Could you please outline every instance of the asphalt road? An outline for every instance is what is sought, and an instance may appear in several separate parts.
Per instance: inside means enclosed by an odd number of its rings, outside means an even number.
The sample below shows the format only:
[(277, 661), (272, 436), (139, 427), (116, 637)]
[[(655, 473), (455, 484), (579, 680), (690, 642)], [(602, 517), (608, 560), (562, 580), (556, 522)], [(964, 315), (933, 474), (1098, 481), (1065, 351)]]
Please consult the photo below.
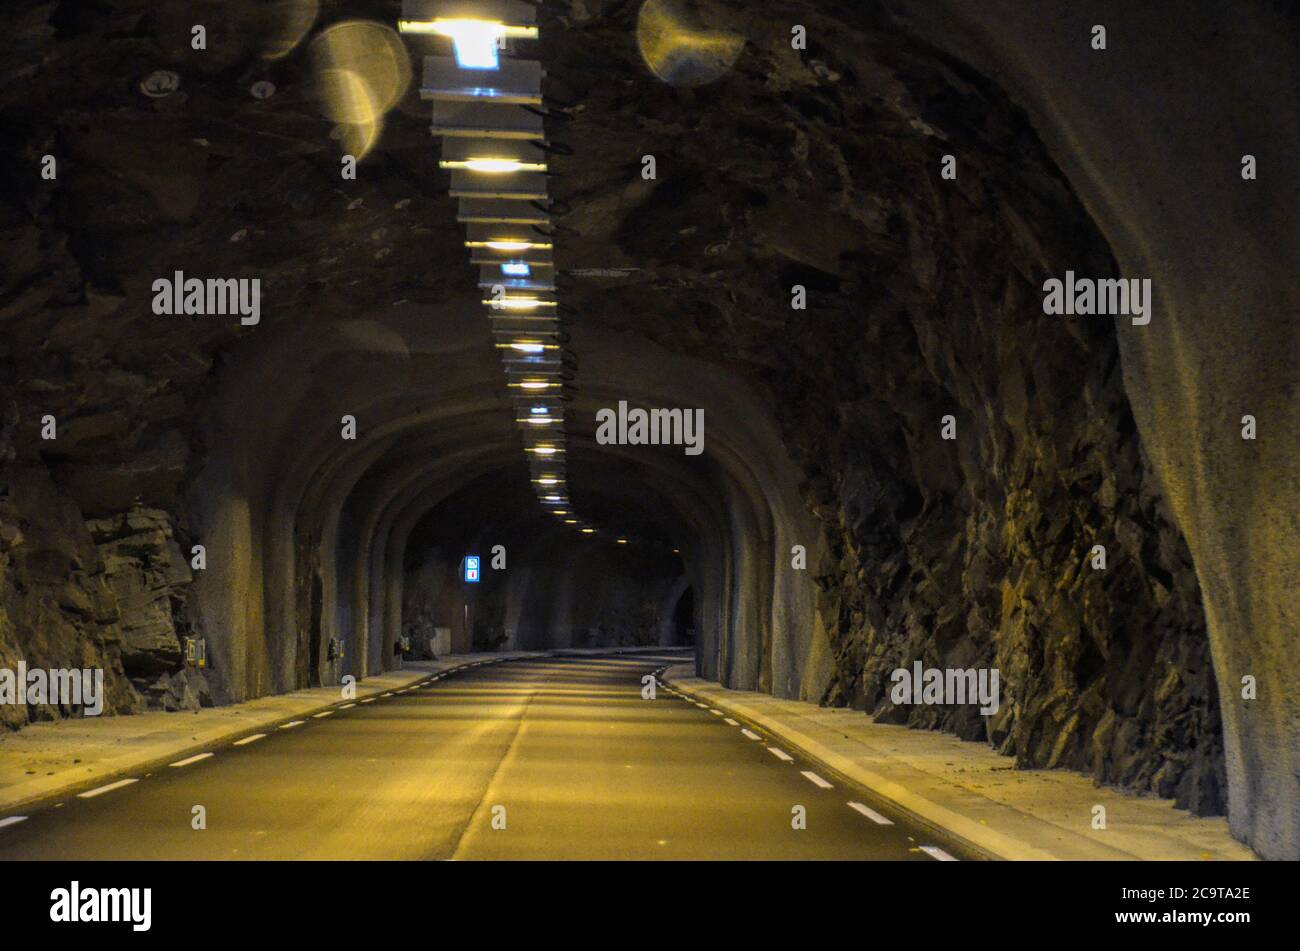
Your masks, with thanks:
[[(764, 734), (660, 688), (655, 700), (642, 699), (642, 676), (668, 664), (671, 658), (642, 656), (568, 657), (480, 665), (413, 688), (275, 729), (248, 743), (222, 743), (200, 758), (132, 777), (137, 781), (24, 809), (27, 820), (0, 826), (0, 859), (872, 859), (929, 861), (972, 857)], [(807, 828), (792, 828), (796, 805), (804, 808)], [(203, 806), (206, 828), (196, 829), (195, 806)]]

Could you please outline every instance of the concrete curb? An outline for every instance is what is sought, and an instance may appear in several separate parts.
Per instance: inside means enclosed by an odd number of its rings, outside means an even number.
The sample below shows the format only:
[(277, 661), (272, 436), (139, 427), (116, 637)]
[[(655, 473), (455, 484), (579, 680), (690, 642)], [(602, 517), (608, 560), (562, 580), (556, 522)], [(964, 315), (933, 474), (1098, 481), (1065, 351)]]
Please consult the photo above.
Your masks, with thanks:
[[(954, 810), (936, 798), (925, 795), (831, 748), (809, 733), (758, 710), (719, 685), (697, 679), (692, 665), (680, 665), (666, 669), (660, 678), (694, 700), (706, 702), (771, 733), (823, 767), (853, 781), (912, 817), (916, 821), (962, 842), (969, 849), (993, 859), (1050, 861), (1073, 860), (1141, 860), (1147, 857), (1091, 840), (1012, 806), (985, 799), (980, 808), (1001, 825), (1035, 834), (1022, 836), (1007, 833)], [(969, 802), (974, 794), (953, 785), (953, 799), (964, 798)], [(1154, 858), (1172, 858), (1163, 854)]]
[[(541, 652), (515, 652), (498, 654), (450, 655), (446, 661), (412, 662), (402, 670), (384, 672), (358, 682), (354, 701), (342, 700), (337, 687), (315, 688), (258, 698), (248, 702), (209, 709), (226, 715), (220, 720), (182, 731), (188, 736), (172, 739), (155, 739), (142, 746), (85, 766), (85, 771), (73, 778), (68, 771), (36, 778), (0, 789), (0, 814), (62, 796), (69, 796), (134, 774), (152, 772), (174, 762), (261, 731), (278, 728), (284, 722), (314, 715), (349, 703), (408, 688), (435, 675), (494, 661), (531, 659), (548, 655)], [(130, 726), (145, 714), (108, 718), (103, 722)], [(155, 711), (153, 715), (175, 719), (175, 726), (182, 726), (186, 713), (162, 713)], [(157, 733), (123, 739), (128, 746)], [(0, 740), (0, 755), (8, 751)]]

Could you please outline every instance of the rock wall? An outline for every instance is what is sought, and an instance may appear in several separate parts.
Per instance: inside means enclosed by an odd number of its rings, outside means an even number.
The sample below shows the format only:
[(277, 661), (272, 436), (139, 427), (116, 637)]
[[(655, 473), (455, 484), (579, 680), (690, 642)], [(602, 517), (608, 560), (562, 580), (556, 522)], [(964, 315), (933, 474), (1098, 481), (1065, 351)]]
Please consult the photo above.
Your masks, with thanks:
[[(212, 703), (203, 673), (183, 663), (181, 642), (185, 591), (191, 575), (173, 537), (169, 514), (138, 506), (116, 517), (84, 520), (77, 505), (59, 492), (43, 466), (24, 467), (11, 462), (0, 465), (0, 668), (15, 670), (20, 661), (32, 668), (98, 669), (104, 671), (104, 714), (132, 713), (147, 709), (191, 709)], [(48, 704), (0, 704), (0, 723), (16, 729), (31, 721), (72, 715), (80, 711)]]
[[(1223, 752), (1215, 681), (1198, 588), (1187, 549), (1147, 471), (1119, 377), (1115, 336), (1109, 327), (1079, 323), (1048, 326), (1007, 309), (973, 314), (960, 334), (939, 314), (841, 315), (854, 333), (864, 334), (873, 385), (861, 392), (836, 394), (830, 380), (808, 375), (783, 392), (791, 441), (809, 473), (808, 499), (827, 529), (830, 555), (821, 567), (822, 609), (836, 659), (835, 676), (824, 700), (867, 710), (878, 718), (989, 741), (1023, 766), (1077, 768), (1102, 781), (1158, 793), (1202, 814), (1224, 809)], [(889, 697), (890, 673), (920, 660), (928, 668), (999, 668), (1002, 685), (1001, 710), (986, 720), (975, 706), (896, 706)], [(945, 442), (940, 435), (943, 415), (953, 415), (957, 439)], [(838, 407), (839, 426), (826, 425), (824, 406)], [(1097, 544), (1105, 548), (1105, 569), (1093, 568)]]
[[(1293, 3), (1187, 1), (1176, 6), (1097, 0), (1084, 6), (1067, 2), (908, 0), (892, 5), (909, 29), (989, 76), (1025, 111), (1112, 247), (1124, 274), (1151, 279), (1155, 292), (1151, 324), (1120, 328), (1120, 345), (1126, 390), (1155, 475), (1195, 560), (1221, 692), (1231, 830), (1267, 858), (1300, 859), (1300, 700), (1295, 672), (1300, 666), (1300, 557), (1300, 477), (1297, 319), (1300, 301), (1293, 270), (1300, 248), (1295, 209), (1300, 206), (1300, 70), (1300, 14)], [(1098, 23), (1110, 39), (1104, 52), (1079, 41)], [(1256, 439), (1241, 438), (1246, 415), (1256, 421)], [(1243, 175), (1248, 156), (1256, 172)]]

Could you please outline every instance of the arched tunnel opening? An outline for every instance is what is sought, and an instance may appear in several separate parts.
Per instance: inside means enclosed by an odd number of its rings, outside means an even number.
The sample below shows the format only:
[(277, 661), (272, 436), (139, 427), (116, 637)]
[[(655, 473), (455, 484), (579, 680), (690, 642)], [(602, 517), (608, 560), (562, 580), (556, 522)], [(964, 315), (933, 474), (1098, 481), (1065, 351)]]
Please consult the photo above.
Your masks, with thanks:
[[(1077, 813), (1026, 797), (1017, 810), (1068, 831), (1015, 857), (1040, 857), (1078, 837), (1078, 857), (1300, 857), (1300, 644), (1296, 624), (1295, 252), (1296, 16), (1277, 5), (1188, 3), (1181, 22), (1124, 3), (786, 3), (459, 0), (78, 5), (21, 1), (20, 25), (0, 45), (13, 81), (0, 97), (1, 137), (23, 173), (2, 185), (5, 249), (0, 298), (0, 669), (99, 670), (105, 714), (252, 710), (272, 697), (337, 697), (355, 717), (396, 676), (479, 685), (512, 725), (554, 696), (554, 724), (583, 718), (582, 705), (677, 697), (781, 754), (779, 724), (862, 744), (857, 761), (927, 771), (926, 786), (973, 794), (960, 772), (1013, 768), (1027, 782), (1081, 782)], [(1159, 803), (1189, 831), (1109, 835), (1092, 784), (1117, 800)], [(50, 696), (0, 706), (14, 741), (86, 712), (88, 703)], [(406, 742), (461, 744), (496, 713), (458, 713), (470, 732), (443, 735), (421, 707)], [(1001, 857), (1006, 844), (948, 827), (943, 856)], [(510, 857), (477, 839), (472, 809), (439, 854)], [(860, 782), (829, 739), (802, 752), (837, 783)], [(848, 804), (893, 825), (869, 789)], [(631, 721), (617, 705), (590, 720), (592, 731)], [(562, 733), (546, 755), (580, 755)]]

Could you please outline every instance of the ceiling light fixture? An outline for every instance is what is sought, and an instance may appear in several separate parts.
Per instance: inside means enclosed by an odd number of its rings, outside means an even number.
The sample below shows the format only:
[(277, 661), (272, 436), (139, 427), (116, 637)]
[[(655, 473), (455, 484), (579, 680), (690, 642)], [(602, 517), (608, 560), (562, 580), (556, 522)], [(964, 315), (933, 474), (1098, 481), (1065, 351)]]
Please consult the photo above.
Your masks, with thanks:
[(465, 246), (469, 248), (485, 248), (496, 251), (509, 252), (532, 250), (547, 250), (553, 247), (552, 243), (512, 240), (491, 240), (487, 241), (466, 241)]
[(509, 158), (494, 158), (482, 157), (462, 160), (441, 160), (439, 164), (442, 169), (461, 170), (490, 174), (503, 174), (517, 172), (544, 172), (548, 169), (546, 164), (537, 162), (529, 163)]
[(436, 19), (431, 21), (409, 20), (398, 20), (399, 31), (404, 33), (440, 35), (452, 39), (458, 65), (467, 69), (499, 69), (499, 50), (504, 38), (535, 39), (539, 36), (537, 26), (508, 25), (498, 21), (467, 19)]
[(535, 297), (504, 296), (499, 298), (482, 299), (483, 304), (497, 309), (528, 310), (540, 308), (554, 308), (558, 305), (556, 301), (545, 301)]

